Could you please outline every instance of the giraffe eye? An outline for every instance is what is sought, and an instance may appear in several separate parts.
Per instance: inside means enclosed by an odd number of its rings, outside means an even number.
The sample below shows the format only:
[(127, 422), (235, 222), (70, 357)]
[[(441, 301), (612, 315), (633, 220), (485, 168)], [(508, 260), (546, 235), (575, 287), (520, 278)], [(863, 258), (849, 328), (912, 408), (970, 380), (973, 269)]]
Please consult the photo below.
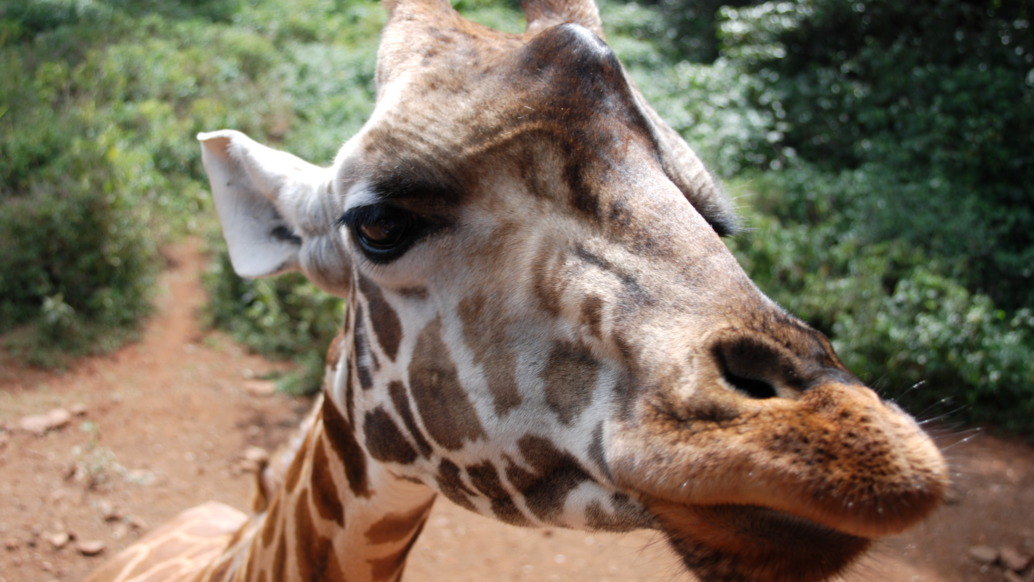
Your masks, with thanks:
[(418, 237), (423, 230), (420, 221), (411, 213), (396, 207), (385, 205), (373, 205), (351, 209), (338, 221), (350, 229), (359, 246), (370, 260), (380, 263), (385, 263), (400, 257)]

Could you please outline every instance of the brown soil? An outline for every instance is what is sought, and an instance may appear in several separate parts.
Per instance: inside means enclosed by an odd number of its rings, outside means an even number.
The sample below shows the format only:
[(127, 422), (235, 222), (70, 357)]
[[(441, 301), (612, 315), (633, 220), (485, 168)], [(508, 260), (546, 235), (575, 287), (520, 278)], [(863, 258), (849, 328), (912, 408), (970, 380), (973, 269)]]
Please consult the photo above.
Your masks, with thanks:
[[(197, 280), (205, 261), (195, 242), (168, 249), (171, 267), (165, 274), (158, 312), (148, 324), (141, 341), (105, 357), (86, 359), (62, 374), (22, 368), (13, 362), (0, 360), (0, 582), (77, 581), (105, 558), (180, 511), (206, 500), (218, 500), (245, 509), (250, 495), (251, 477), (243, 468), (244, 451), (251, 445), (272, 449), (285, 438), (310, 403), (278, 394), (261, 395), (267, 384), (257, 378), (282, 367), (245, 352), (223, 334), (202, 329), (196, 313), (206, 299)], [(950, 502), (931, 520), (909, 533), (886, 541), (847, 578), (851, 581), (930, 582), (1000, 582), (1006, 573), (999, 564), (982, 564), (970, 556), (973, 546), (1010, 547), (1027, 556), (1034, 553), (1034, 450), (1020, 443), (981, 436), (961, 443), (958, 436), (945, 436), (955, 481)], [(604, 535), (553, 529), (531, 530), (503, 526), (440, 501), (410, 561), (407, 579), (463, 581), (508, 580), (687, 580), (657, 534)], [(18, 428), (23, 418), (57, 408), (78, 412), (66, 425), (40, 436)], [(98, 556), (84, 556), (90, 542), (101, 542), (104, 548)], [(1034, 578), (1031, 565), (1017, 580)]]

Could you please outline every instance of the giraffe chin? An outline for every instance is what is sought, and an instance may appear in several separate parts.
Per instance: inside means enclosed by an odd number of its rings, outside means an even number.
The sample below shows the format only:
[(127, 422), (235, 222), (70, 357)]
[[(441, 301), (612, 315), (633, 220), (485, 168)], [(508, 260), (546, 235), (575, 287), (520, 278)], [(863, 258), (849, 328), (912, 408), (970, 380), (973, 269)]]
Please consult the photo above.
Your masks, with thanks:
[(648, 509), (657, 518), (662, 530), (686, 566), (703, 582), (822, 582), (840, 573), (869, 547), (871, 540), (839, 531), (796, 516), (763, 507), (743, 505), (707, 505), (693, 506), (661, 501), (647, 504)]

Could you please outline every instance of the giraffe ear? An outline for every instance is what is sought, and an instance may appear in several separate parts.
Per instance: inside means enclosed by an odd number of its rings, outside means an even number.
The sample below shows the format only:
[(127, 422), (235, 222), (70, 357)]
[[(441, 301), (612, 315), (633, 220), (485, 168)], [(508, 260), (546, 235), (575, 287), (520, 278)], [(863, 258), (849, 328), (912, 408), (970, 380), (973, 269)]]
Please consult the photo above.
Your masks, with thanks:
[(257, 143), (241, 132), (229, 130), (198, 134), (202, 147), (202, 161), (210, 182), (216, 208), (234, 269), (241, 276), (250, 278), (270, 276), (299, 268), (299, 254), (303, 241), (289, 212), (284, 211), (287, 202), (306, 196), (315, 187), (310, 176), (322, 174), (322, 170), (290, 154), (272, 149)]
[(347, 296), (350, 286), (350, 260), (336, 222), (340, 204), (331, 191), (332, 170), (318, 167), (290, 154), (261, 145), (240, 132), (229, 130), (198, 134), (202, 147), (202, 160), (210, 182), (217, 211), (234, 269), (239, 275), (250, 278), (270, 276), (299, 269), (315, 284), (330, 294)]

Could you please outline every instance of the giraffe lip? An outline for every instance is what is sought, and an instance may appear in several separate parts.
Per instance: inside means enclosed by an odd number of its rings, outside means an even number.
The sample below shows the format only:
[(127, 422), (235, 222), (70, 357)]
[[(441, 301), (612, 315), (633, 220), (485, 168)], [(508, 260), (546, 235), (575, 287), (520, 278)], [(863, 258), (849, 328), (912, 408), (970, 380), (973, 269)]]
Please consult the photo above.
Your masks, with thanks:
[(869, 538), (841, 531), (805, 518), (762, 506), (728, 504), (706, 505), (689, 505), (666, 502), (648, 503), (648, 509), (657, 517), (672, 546), (681, 555), (685, 565), (703, 580), (754, 580), (760, 582), (798, 581), (805, 582), (824, 580), (842, 570), (870, 545)]
[(756, 526), (761, 525), (766, 529), (778, 530), (784, 534), (799, 534), (804, 537), (836, 535), (860, 539), (867, 539), (862, 536), (847, 533), (805, 518), (774, 509), (755, 505), (718, 504), (697, 506), (695, 509), (714, 516), (720, 516), (724, 514), (725, 518), (734, 522), (744, 520), (751, 521)]

